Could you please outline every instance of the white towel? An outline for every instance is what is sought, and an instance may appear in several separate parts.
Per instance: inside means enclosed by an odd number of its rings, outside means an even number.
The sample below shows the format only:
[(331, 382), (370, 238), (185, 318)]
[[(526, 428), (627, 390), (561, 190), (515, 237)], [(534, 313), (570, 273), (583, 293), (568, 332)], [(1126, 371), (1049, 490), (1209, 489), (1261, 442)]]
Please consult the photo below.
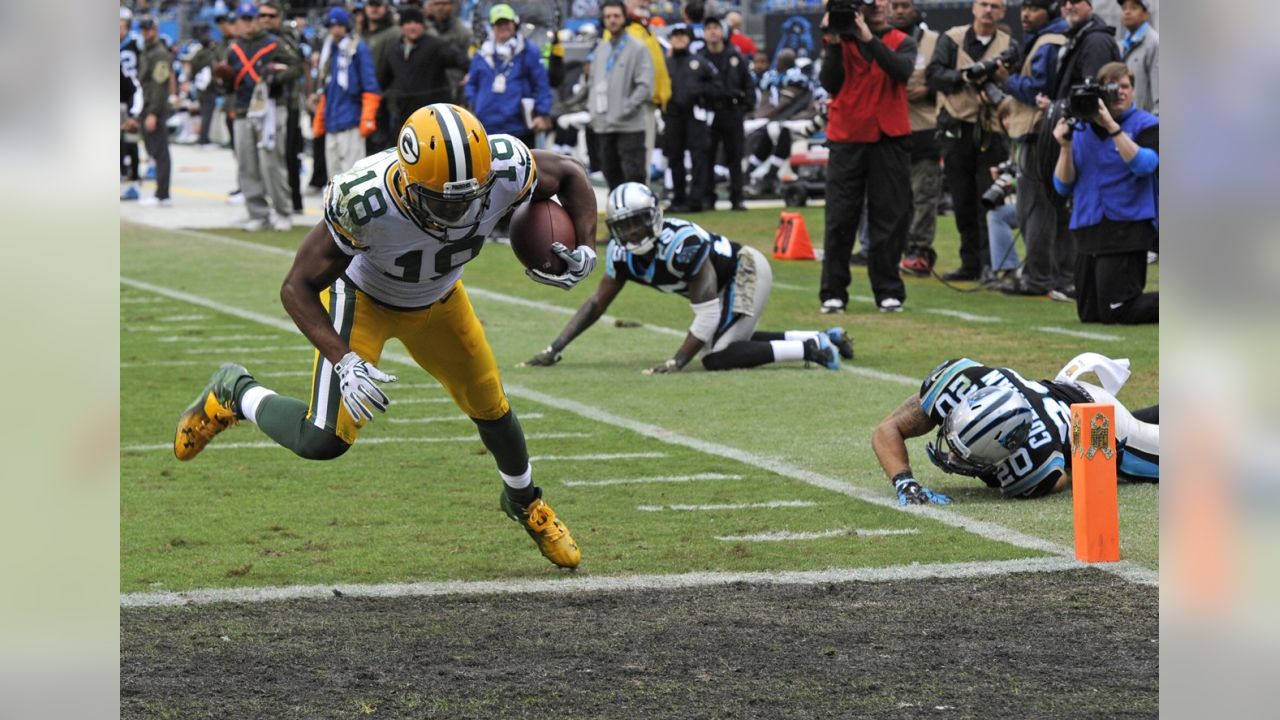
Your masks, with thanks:
[(1055, 379), (1059, 382), (1078, 382), (1079, 377), (1089, 372), (1095, 373), (1104, 389), (1113, 396), (1117, 394), (1130, 376), (1130, 361), (1126, 358), (1115, 360), (1097, 353), (1087, 352), (1075, 357), (1060, 370)]

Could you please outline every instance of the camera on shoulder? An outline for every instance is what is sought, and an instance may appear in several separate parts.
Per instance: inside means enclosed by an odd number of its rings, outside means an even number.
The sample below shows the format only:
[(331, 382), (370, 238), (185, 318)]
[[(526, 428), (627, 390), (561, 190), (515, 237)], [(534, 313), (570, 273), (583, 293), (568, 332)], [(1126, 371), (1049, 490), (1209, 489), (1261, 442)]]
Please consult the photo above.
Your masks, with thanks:
[(828, 25), (826, 32), (836, 34), (843, 38), (851, 38), (857, 33), (856, 18), (857, 14), (875, 6), (875, 0), (827, 0)]

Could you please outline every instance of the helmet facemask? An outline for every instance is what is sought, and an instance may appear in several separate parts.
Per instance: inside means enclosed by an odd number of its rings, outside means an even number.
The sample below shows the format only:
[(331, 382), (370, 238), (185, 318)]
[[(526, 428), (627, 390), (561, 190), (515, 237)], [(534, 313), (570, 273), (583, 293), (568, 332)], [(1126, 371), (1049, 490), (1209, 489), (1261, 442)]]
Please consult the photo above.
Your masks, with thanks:
[[(1014, 400), (1007, 389), (988, 387), (976, 391), (948, 414), (940, 427), (935, 442), (926, 445), (926, 454), (933, 463), (945, 472), (975, 477), (993, 474), (998, 466), (1027, 443), (1032, 425), (1032, 411), (1020, 397)], [(967, 445), (962, 436), (968, 437), (970, 441)], [(1001, 395), (1008, 396), (1008, 400), (999, 399)]]
[(612, 236), (625, 246), (627, 250), (636, 255), (644, 256), (652, 251), (657, 243), (654, 231), (654, 217), (655, 210), (651, 208), (644, 208), (626, 213), (616, 217), (607, 219), (607, 225)]
[(461, 181), (445, 183), (444, 192), (433, 191), (421, 185), (405, 185), (407, 205), (423, 224), (445, 228), (463, 228), (475, 224), (488, 206), (489, 194), (493, 181), (493, 175), (483, 183), (473, 178)]

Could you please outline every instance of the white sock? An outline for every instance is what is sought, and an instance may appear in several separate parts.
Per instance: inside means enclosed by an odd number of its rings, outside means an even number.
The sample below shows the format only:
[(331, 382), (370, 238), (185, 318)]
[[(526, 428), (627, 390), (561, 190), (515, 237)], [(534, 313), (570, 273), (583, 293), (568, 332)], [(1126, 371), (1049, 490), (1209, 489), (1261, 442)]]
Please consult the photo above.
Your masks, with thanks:
[(770, 341), (775, 361), (797, 361), (804, 360), (804, 345), (803, 341), (789, 339), (781, 341)]
[(499, 470), (499, 472), (504, 481), (505, 485), (513, 489), (522, 489), (531, 485), (531, 480), (532, 470), (530, 464), (522, 474), (514, 476), (506, 474)]
[(256, 424), (256, 416), (257, 410), (263, 400), (278, 393), (262, 386), (254, 386), (244, 392), (239, 403), (239, 409), (246, 419)]
[(786, 340), (790, 341), (794, 340), (801, 341), (812, 339), (816, 339), (820, 333), (817, 331), (785, 331), (784, 335)]

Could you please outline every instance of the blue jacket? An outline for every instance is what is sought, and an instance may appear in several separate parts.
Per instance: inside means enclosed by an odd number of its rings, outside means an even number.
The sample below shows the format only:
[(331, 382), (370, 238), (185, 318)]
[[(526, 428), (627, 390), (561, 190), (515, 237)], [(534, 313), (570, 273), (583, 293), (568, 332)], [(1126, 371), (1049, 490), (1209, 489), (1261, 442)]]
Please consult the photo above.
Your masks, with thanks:
[(339, 53), (335, 44), (330, 53), (328, 78), (324, 93), (324, 129), (326, 133), (343, 131), (359, 126), (362, 117), (363, 95), (367, 93), (380, 94), (381, 90), (378, 84), (371, 53), (365, 42), (359, 41), (347, 69), (347, 88), (342, 88), (338, 81), (338, 71)]
[[(473, 56), (465, 91), (466, 99), (475, 114), (490, 135), (504, 133), (519, 136), (528, 135), (530, 131), (524, 119), (521, 98), (534, 98), (534, 115), (550, 115), (553, 98), (546, 70), (541, 61), (538, 49), (526, 39), (524, 47), (505, 63), (494, 60), (496, 67), (479, 51)], [(496, 94), (493, 90), (494, 78), (500, 74), (506, 75), (505, 92)]]
[[(1124, 162), (1110, 137), (1100, 138), (1088, 124), (1078, 124), (1073, 135), (1072, 151), (1077, 175), (1074, 185), (1064, 185), (1054, 175), (1054, 184), (1061, 195), (1073, 194), (1073, 205), (1070, 228), (1075, 230), (1100, 224), (1104, 220), (1120, 222), (1151, 221), (1158, 226), (1158, 154), (1148, 148), (1141, 148), (1138, 155), (1129, 163)], [(1120, 119), (1121, 130), (1135, 139), (1144, 131), (1160, 123), (1157, 117), (1137, 108), (1133, 108)]]
[[(1057, 63), (1060, 46), (1052, 45), (1042, 46), (1032, 59), (1029, 76), (1018, 74), (1011, 75), (1006, 82), (1006, 89), (1019, 101), (1026, 105), (1035, 106), (1036, 94), (1044, 94), (1052, 97), (1057, 89)], [(1025, 37), (1023, 47), (1029, 51), (1040, 36), (1053, 33), (1065, 34), (1070, 24), (1063, 18), (1059, 17), (1046, 24), (1040, 30)]]

